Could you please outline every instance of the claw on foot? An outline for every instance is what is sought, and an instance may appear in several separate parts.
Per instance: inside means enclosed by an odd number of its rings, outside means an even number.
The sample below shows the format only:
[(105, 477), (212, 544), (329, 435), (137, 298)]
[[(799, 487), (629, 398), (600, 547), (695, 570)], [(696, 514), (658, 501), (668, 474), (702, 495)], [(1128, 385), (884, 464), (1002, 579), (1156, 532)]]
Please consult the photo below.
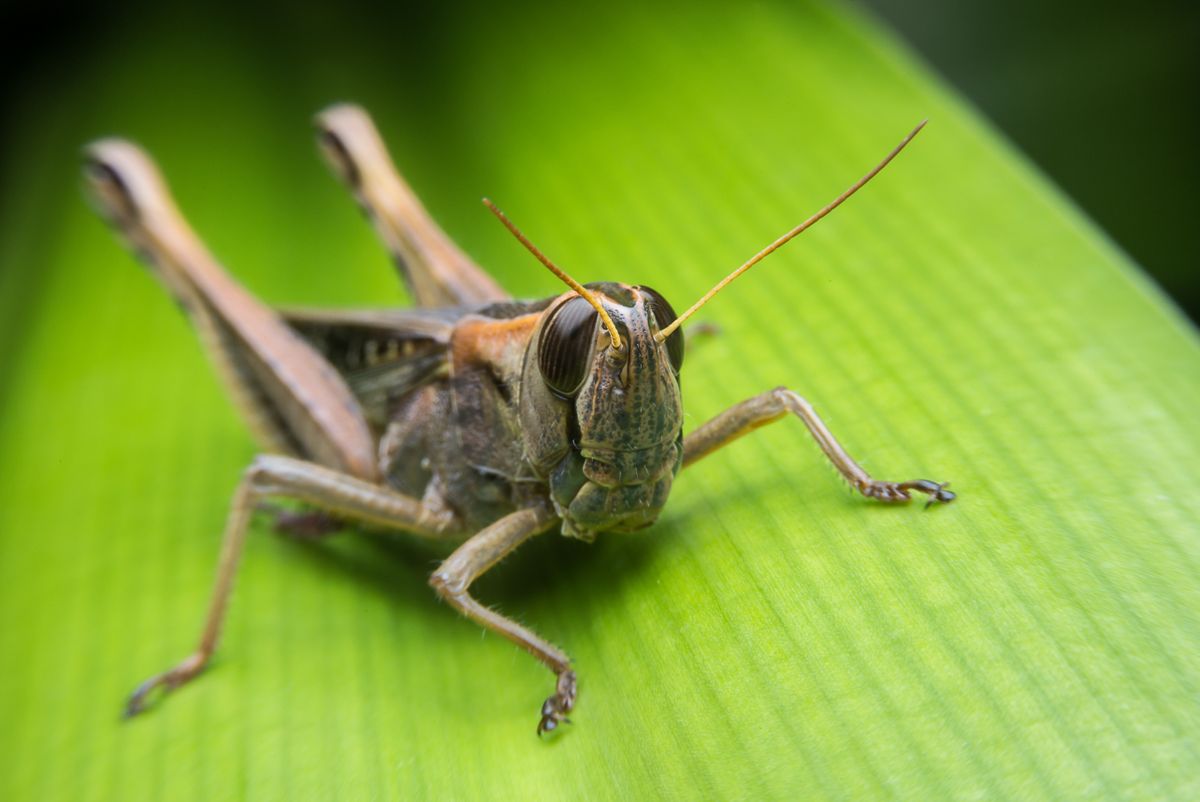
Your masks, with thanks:
[(560, 723), (572, 723), (566, 716), (573, 708), (577, 693), (577, 682), (575, 672), (567, 670), (558, 675), (555, 694), (547, 698), (542, 707), (540, 721), (537, 728), (537, 733), (539, 737), (545, 732), (556, 730)]
[(938, 483), (928, 480), (913, 480), (904, 482), (890, 482), (876, 481), (867, 486), (863, 491), (864, 495), (886, 503), (903, 503), (911, 500), (911, 490), (927, 494), (929, 498), (925, 506), (926, 509), (935, 504), (942, 503), (949, 503), (957, 497), (952, 491), (948, 490), (949, 482)]
[(206, 662), (206, 658), (199, 654), (194, 654), (169, 671), (153, 676), (140, 684), (129, 697), (124, 708), (124, 717), (128, 719), (146, 710), (149, 706), (148, 699), (157, 688), (161, 688), (164, 694), (181, 686), (201, 672)]

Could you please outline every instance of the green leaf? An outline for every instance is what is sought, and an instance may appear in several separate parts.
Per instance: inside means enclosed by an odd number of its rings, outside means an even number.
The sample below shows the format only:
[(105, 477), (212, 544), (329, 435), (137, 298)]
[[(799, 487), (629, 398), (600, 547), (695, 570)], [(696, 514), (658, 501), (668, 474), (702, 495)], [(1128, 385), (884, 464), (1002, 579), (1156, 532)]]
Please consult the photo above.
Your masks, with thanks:
[[(148, 10), (56, 82), (31, 88), (12, 119), (0, 235), (0, 799), (422, 799), (1194, 797), (1200, 792), (1200, 353), (1195, 332), (1125, 258), (972, 112), (880, 31), (840, 6), (766, 4), (673, 11), (610, 6), (578, 16), (514, 11), (418, 20), (333, 10), (287, 18), (198, 11), (182, 18)], [(76, 186), (77, 148), (90, 137), (120, 131), (157, 155), (185, 210), (234, 274), (271, 303), (399, 303), (395, 279), (372, 235), (313, 154), (305, 120), (325, 103), (346, 97), (373, 109), (403, 171), (450, 233), (518, 295), (538, 297), (559, 288), (476, 203), (491, 195), (549, 255), (581, 279), (652, 284), (682, 309), (735, 265), (843, 190), (924, 117), (931, 122), (912, 147), (859, 196), (726, 290), (701, 315), (724, 333), (694, 346), (683, 377), (689, 428), (743, 398), (781, 384), (805, 394), (868, 470), (887, 478), (952, 479), (961, 499), (945, 509), (885, 508), (848, 493), (796, 420), (778, 422), (683, 473), (661, 521), (652, 529), (587, 545), (544, 536), (479, 583), (479, 596), (568, 649), (582, 678), (575, 725), (546, 742), (532, 734), (552, 678), (524, 654), (438, 604), (424, 581), (440, 552), (352, 535), (312, 546), (273, 536), (261, 522), (250, 539), (219, 658), (202, 677), (135, 722), (118, 720), (123, 698), (138, 681), (184, 657), (199, 633), (227, 500), (254, 450), (179, 314), (83, 206)]]

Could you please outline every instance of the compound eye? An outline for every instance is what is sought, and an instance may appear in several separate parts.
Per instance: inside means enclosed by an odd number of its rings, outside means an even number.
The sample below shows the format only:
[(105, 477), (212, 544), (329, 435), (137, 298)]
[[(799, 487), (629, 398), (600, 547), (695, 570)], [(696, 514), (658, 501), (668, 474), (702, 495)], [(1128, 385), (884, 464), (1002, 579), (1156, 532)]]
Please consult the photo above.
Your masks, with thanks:
[(568, 399), (576, 394), (586, 377), (597, 338), (599, 315), (589, 302), (582, 297), (576, 296), (564, 302), (552, 311), (541, 332), (538, 347), (538, 366), (544, 380), (549, 388), (561, 398)]
[[(652, 314), (659, 330), (671, 325), (676, 319), (676, 314), (671, 306), (661, 294), (651, 288), (643, 286), (636, 287), (646, 298), (646, 302)], [(685, 347), (682, 329), (676, 329), (666, 340), (666, 346), (670, 362), (675, 372), (679, 373), (683, 364)]]

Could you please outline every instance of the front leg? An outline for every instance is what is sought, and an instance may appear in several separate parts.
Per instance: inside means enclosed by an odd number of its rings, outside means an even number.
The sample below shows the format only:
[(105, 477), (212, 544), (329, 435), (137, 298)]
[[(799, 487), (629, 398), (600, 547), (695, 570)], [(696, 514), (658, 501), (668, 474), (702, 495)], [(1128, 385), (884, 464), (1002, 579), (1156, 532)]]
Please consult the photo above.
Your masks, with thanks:
[(537, 733), (554, 730), (572, 709), (576, 695), (576, 678), (566, 654), (528, 629), (481, 604), (467, 592), (472, 582), (531, 537), (547, 530), (559, 520), (546, 504), (512, 513), (483, 529), (452, 553), (431, 576), (430, 583), (441, 597), (465, 615), (523, 648), (553, 671), (557, 677), (556, 690), (543, 704)]
[(885, 502), (907, 502), (912, 490), (930, 496), (926, 506), (953, 501), (956, 494), (946, 489), (948, 483), (939, 483), (924, 479), (896, 482), (873, 479), (844, 449), (829, 430), (813, 408), (803, 397), (785, 388), (780, 387), (744, 401), (719, 414), (685, 437), (683, 467), (687, 466), (755, 429), (778, 420), (790, 413), (801, 419), (826, 456), (851, 485), (863, 495)]

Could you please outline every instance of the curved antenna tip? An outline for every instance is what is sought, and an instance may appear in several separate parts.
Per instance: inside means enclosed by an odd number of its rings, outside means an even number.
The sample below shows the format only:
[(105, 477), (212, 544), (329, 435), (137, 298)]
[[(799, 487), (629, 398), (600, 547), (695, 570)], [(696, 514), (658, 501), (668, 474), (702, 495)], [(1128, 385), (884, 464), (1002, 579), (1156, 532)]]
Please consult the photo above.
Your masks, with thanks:
[(927, 123), (929, 119), (924, 119), (870, 171), (820, 210), (766, 247), (725, 277), (695, 303), (681, 314), (668, 326), (658, 332), (655, 336), (657, 341), (662, 342), (700, 308), (732, 281), (776, 250), (823, 218), (865, 185), (887, 166), (911, 141)]

